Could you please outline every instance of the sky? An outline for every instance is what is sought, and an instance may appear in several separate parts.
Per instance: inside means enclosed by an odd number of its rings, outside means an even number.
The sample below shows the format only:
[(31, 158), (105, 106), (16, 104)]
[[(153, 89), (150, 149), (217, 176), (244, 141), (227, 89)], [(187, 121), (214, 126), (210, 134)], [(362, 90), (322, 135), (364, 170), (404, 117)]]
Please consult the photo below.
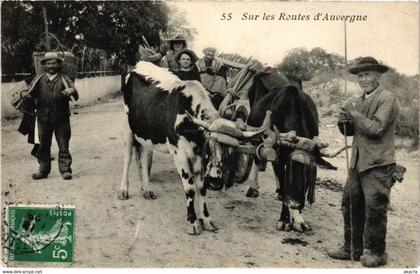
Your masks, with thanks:
[[(323, 20), (325, 15), (359, 15), (363, 21), (347, 22), (347, 54), (349, 60), (362, 56), (372, 56), (390, 66), (395, 68), (398, 72), (410, 75), (419, 74), (419, 8), (417, 2), (349, 2), (345, 3), (333, 2), (259, 2), (171, 2), (180, 12), (184, 12), (190, 26), (196, 29), (197, 33), (191, 47), (198, 55), (202, 55), (201, 50), (208, 46), (215, 46), (220, 52), (238, 53), (247, 57), (251, 56), (268, 65), (272, 66), (280, 62), (289, 49), (304, 47), (309, 50), (315, 47), (320, 47), (330, 52), (344, 56), (344, 21), (337, 21), (315, 20), (315, 16), (320, 12)], [(274, 20), (263, 20), (264, 13), (269, 17), (273, 15)], [(231, 21), (227, 19), (231, 12)], [(222, 20), (224, 13), (226, 20)], [(249, 15), (258, 15), (253, 17)]]

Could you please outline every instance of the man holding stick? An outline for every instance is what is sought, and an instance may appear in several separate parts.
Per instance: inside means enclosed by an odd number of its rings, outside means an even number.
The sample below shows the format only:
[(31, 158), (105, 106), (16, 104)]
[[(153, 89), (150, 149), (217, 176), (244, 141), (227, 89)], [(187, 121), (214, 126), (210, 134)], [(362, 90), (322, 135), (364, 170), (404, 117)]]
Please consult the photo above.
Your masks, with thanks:
[(69, 102), (72, 96), (77, 101), (79, 97), (72, 80), (61, 72), (63, 59), (55, 52), (47, 52), (41, 60), (41, 64), (45, 66), (45, 72), (35, 78), (31, 84), (29, 90), (23, 90), (20, 96), (24, 99), (32, 101), (36, 111), (36, 116), (38, 127), (38, 135), (40, 143), (38, 155), (39, 168), (38, 172), (32, 174), (32, 179), (37, 180), (47, 178), (51, 169), (51, 146), (52, 136), (54, 132), (59, 149), (58, 160), (59, 170), (62, 175), (63, 179), (68, 180), (72, 179), (72, 172), (71, 168), (72, 158), (69, 149), (69, 142), (71, 135)]
[(339, 114), (338, 125), (341, 133), (347, 136), (353, 136), (352, 155), (342, 200), (342, 212), (344, 220), (344, 245), (337, 249), (328, 251), (328, 255), (335, 259), (348, 260), (353, 259), (357, 261), (360, 260), (362, 265), (368, 267), (375, 267), (386, 264), (387, 260), (386, 245), (387, 209), (391, 188), (394, 183), (392, 179), (396, 164), (394, 139), (399, 108), (398, 102), (392, 92), (384, 89), (379, 83), (380, 76), (387, 71), (389, 67), (379, 64), (373, 57), (364, 57), (354, 66), (349, 69), (350, 73), (357, 75), (359, 84), (364, 94), (357, 99), (354, 105), (350, 102), (345, 105)]

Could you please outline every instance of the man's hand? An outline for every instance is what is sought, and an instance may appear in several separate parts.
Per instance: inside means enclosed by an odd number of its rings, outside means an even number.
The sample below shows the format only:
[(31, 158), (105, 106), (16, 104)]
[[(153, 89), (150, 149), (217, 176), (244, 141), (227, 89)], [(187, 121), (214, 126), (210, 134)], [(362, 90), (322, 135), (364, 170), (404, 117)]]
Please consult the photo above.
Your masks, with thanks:
[(69, 96), (73, 94), (75, 92), (74, 88), (67, 88), (62, 91), (62, 92), (65, 96)]
[(20, 93), (20, 97), (23, 99), (31, 98), (31, 96), (28, 90), (22, 90)]
[(358, 113), (357, 109), (356, 109), (354, 104), (350, 101), (349, 101), (344, 105), (345, 106), (339, 107), (343, 110), (351, 117), (356, 116), (354, 115)]
[(338, 122), (343, 123), (347, 123), (349, 122), (351, 118), (350, 116), (347, 112), (342, 110), (342, 111), (339, 112), (338, 117)]

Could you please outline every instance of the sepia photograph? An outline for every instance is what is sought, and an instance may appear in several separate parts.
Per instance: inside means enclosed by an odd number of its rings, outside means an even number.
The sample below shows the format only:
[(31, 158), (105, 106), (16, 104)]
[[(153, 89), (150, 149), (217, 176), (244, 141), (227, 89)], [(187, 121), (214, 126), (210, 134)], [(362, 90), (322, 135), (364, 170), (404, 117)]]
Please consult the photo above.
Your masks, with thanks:
[(383, 269), (416, 274), (420, 263), (419, 83), (419, 1), (404, 2), (154, 1), (1, 1), (1, 273), (50, 273), (71, 270), (75, 272), (148, 269), (187, 269), (256, 270), (260, 269), (351, 270)]

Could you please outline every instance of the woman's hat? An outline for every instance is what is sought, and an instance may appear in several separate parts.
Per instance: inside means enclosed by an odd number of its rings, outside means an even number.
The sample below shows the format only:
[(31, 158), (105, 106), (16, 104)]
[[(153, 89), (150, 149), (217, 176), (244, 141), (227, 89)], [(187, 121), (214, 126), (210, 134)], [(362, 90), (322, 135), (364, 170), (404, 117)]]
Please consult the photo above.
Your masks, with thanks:
[(58, 53), (59, 52), (46, 52), (44, 56), (40, 61), (42, 65), (44, 65), (46, 61), (55, 59), (56, 60), (59, 62), (63, 62), (64, 60), (65, 59), (61, 57)]
[(197, 55), (191, 50), (189, 49), (185, 49), (181, 51), (177, 54), (176, 59), (176, 60), (178, 63), (182, 54), (186, 54), (190, 56), (191, 60), (191, 63), (194, 64), (195, 64), (198, 59)]
[(180, 35), (177, 35), (173, 38), (167, 40), (171, 42), (183, 41), (185, 42), (186, 40), (183, 35), (179, 34)]
[(388, 67), (384, 65), (378, 63), (378, 62), (375, 58), (371, 57), (364, 57), (359, 60), (359, 61), (356, 66), (350, 67), (348, 71), (353, 74), (357, 74), (364, 71), (376, 71), (382, 73), (386, 73), (384, 72), (388, 71)]

